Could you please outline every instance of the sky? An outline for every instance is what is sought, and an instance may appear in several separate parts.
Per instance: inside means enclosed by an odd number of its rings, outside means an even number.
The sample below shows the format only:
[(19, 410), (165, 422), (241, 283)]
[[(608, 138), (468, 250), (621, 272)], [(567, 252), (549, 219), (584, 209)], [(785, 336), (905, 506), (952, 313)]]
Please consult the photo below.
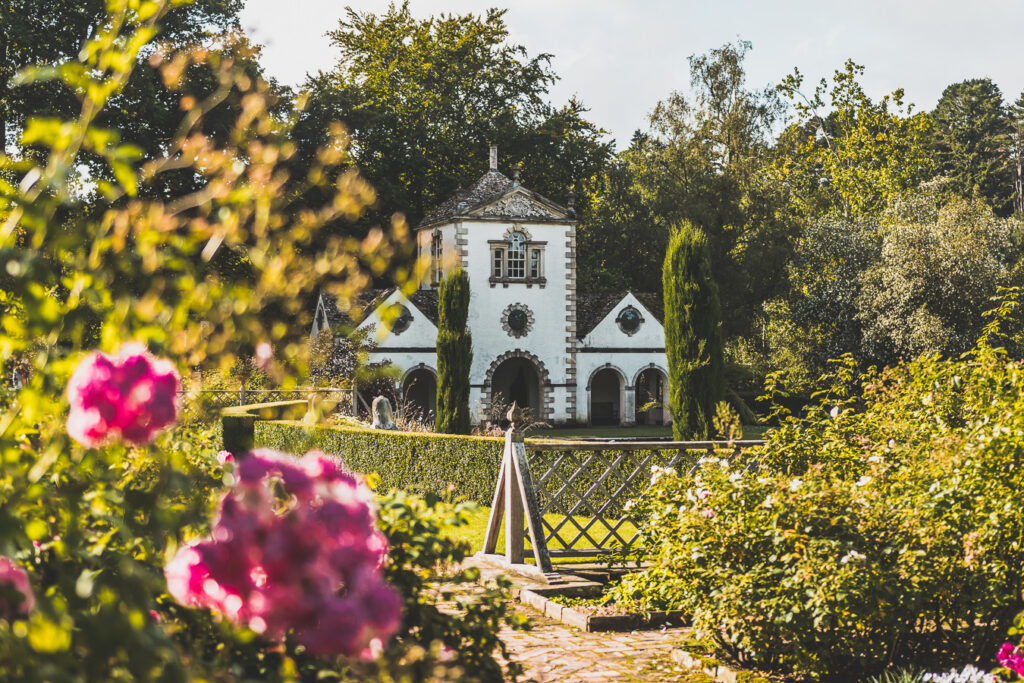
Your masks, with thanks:
[[(869, 95), (877, 98), (899, 87), (918, 108), (932, 109), (946, 86), (968, 78), (989, 77), (1002, 89), (1006, 101), (1013, 102), (1024, 88), (1024, 0), (861, 0), (857, 2), (794, 0), (731, 1), (727, 0), (511, 0), (503, 3), (468, 0), (411, 0), (410, 9), (418, 18), (443, 13), (479, 13), (492, 6), (506, 7), (510, 41), (524, 45), (531, 54), (552, 53), (552, 68), (562, 78), (551, 90), (551, 101), (558, 106), (575, 93), (590, 110), (589, 118), (624, 146), (637, 128), (645, 128), (647, 116), (656, 103), (674, 90), (689, 90), (688, 58), (740, 38), (754, 44), (746, 63), (748, 87), (755, 89), (778, 83), (797, 66), (804, 75), (807, 94), (821, 77), (828, 77), (850, 57), (867, 68), (862, 81)], [(249, 34), (265, 46), (264, 63), (269, 74), (289, 85), (300, 85), (307, 73), (330, 69), (337, 57), (324, 34), (335, 27), (349, 5), (358, 11), (384, 12), (387, 0), (247, 0), (241, 21)]]

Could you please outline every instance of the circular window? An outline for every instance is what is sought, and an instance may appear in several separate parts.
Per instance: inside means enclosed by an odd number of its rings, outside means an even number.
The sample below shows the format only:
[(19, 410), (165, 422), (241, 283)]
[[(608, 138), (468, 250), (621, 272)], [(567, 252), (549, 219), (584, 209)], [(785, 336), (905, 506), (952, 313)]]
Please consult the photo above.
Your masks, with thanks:
[(511, 330), (515, 332), (520, 332), (526, 329), (529, 322), (526, 312), (522, 310), (517, 309), (510, 312), (508, 318), (508, 324)]
[(400, 335), (408, 329), (413, 321), (413, 317), (410, 311), (404, 306), (400, 304), (396, 306), (401, 310), (391, 326), (391, 332), (396, 335)]
[(534, 317), (532, 312), (526, 305), (517, 303), (509, 306), (505, 309), (502, 315), (502, 327), (510, 336), (518, 338), (526, 336), (530, 331), (534, 321)]
[(618, 316), (616, 321), (621, 330), (628, 335), (633, 335), (639, 329), (643, 322), (643, 318), (640, 312), (634, 306), (628, 306), (621, 311)]

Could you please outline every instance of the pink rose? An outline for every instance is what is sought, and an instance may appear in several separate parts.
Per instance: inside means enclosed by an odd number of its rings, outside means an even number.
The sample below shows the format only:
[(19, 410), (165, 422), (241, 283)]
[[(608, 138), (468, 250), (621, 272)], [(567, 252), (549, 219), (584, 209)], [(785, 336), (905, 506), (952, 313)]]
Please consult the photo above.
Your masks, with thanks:
[(169, 593), (182, 604), (215, 609), (237, 624), (245, 625), (268, 638), (279, 639), (291, 630), (297, 642), (316, 655), (357, 657), (378, 651), (400, 626), (401, 596), (383, 580), (382, 567), (387, 551), (387, 541), (376, 527), (371, 495), (364, 485), (321, 453), (312, 451), (300, 459), (261, 448), (238, 460), (235, 486), (223, 499), (209, 539), (195, 542), (181, 549), (164, 569)]
[(34, 609), (35, 603), (34, 596), (31, 589), (27, 572), (20, 566), (6, 556), (0, 556), (0, 617), (8, 619), (27, 615)]
[(219, 464), (223, 466), (228, 463), (233, 463), (235, 462), (233, 454), (225, 450), (220, 450), (216, 457)]
[(157, 432), (175, 421), (177, 414), (178, 373), (170, 361), (153, 357), (143, 345), (133, 343), (124, 345), (115, 357), (97, 351), (84, 358), (72, 376), (67, 390), (70, 406), (67, 427), (70, 436), (87, 447), (94, 447), (110, 438), (119, 436), (129, 443), (148, 443)]
[(997, 655), (997, 659), (1000, 664), (1021, 676), (1024, 676), (1024, 654), (1021, 653), (1020, 648), (1015, 646), (1011, 643), (1007, 642), (1000, 649)]

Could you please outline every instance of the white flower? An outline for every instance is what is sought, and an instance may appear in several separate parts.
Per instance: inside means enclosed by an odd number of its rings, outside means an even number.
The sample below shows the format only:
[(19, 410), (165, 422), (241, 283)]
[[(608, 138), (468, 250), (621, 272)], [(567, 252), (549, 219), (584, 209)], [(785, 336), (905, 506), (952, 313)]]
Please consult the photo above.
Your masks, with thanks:
[(762, 507), (769, 509), (773, 508), (773, 497), (770, 495), (768, 495), (762, 505)]
[(651, 478), (651, 484), (655, 484), (661, 477), (667, 474), (674, 474), (674, 470), (670, 467), (660, 467), (654, 464), (651, 468), (652, 475)]
[(841, 558), (840, 563), (842, 564), (846, 564), (853, 561), (860, 561), (865, 559), (865, 555), (855, 550), (851, 550), (845, 555)]
[(636, 501), (631, 499), (631, 500), (626, 501), (626, 502), (623, 507), (623, 511), (628, 511), (632, 509), (635, 505)]
[(834, 419), (838, 416), (839, 412), (839, 406), (834, 406), (836, 407), (833, 407), (829, 414)]
[(930, 683), (993, 683), (999, 680), (996, 676), (977, 668), (972, 665), (967, 665), (960, 671), (953, 669), (946, 673), (928, 673), (923, 676), (922, 680)]
[(877, 455), (872, 455), (874, 456), (870, 456), (867, 460), (869, 463), (879, 463), (883, 461), (882, 457)]
[(795, 478), (790, 482), (789, 487), (792, 492), (796, 492), (801, 488), (802, 484), (802, 480), (799, 478)]
[(856, 486), (861, 487), (866, 485), (871, 482), (872, 478), (866, 475), (860, 478), (856, 483)]

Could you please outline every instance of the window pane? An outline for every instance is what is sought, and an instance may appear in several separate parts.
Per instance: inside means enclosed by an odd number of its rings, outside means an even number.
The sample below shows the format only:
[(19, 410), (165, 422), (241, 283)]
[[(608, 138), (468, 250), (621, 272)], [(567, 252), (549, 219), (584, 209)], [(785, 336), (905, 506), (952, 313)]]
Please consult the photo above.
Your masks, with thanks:
[(540, 278), (540, 249), (531, 249), (530, 270), (530, 278)]
[(524, 278), (526, 273), (526, 258), (525, 237), (522, 233), (514, 232), (511, 236), (508, 251), (508, 278)]
[(503, 249), (493, 249), (493, 256), (492, 275), (498, 278), (502, 277), (503, 255)]

